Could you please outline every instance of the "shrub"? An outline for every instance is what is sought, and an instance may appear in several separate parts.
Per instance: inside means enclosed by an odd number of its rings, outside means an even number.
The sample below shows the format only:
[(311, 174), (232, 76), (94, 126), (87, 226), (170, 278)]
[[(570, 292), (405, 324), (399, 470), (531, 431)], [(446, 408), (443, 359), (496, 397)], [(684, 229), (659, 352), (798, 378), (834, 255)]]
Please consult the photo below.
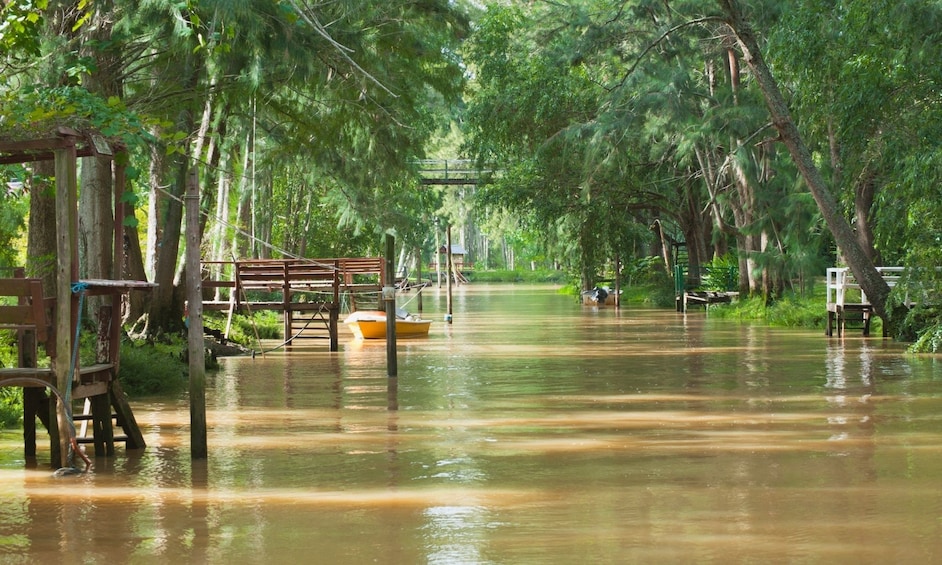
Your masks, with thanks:
[(168, 344), (154, 344), (147, 342), (137, 342), (125, 341), (121, 350), (121, 382), (125, 391), (130, 395), (163, 395), (184, 391), (188, 382), (188, 367), (182, 356), (182, 352), (186, 350), (185, 343), (175, 341)]
[(15, 427), (21, 422), (23, 411), (23, 402), (22, 389), (19, 387), (13, 387), (5, 386), (0, 388), (0, 429)]

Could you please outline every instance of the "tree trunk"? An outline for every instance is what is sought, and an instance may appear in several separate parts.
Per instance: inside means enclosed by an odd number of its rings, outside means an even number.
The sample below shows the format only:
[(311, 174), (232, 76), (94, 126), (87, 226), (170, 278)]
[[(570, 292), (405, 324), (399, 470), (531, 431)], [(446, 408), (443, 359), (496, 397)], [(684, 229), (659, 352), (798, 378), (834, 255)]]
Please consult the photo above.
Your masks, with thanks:
[(30, 199), (29, 223), (27, 237), (27, 276), (41, 278), (43, 282), (43, 291), (46, 296), (56, 296), (56, 256), (57, 244), (55, 194), (54, 184), (50, 181), (55, 175), (54, 161), (41, 161), (34, 165), (33, 181), (29, 182)]
[[(104, 157), (86, 157), (81, 162), (81, 190), (79, 194), (79, 239), (80, 275), (86, 278), (113, 278), (114, 216), (112, 159)], [(79, 28), (79, 32), (87, 36), (81, 50), (84, 55), (94, 59), (91, 72), (83, 77), (83, 84), (87, 90), (104, 98), (121, 95), (120, 71), (121, 67), (120, 42), (112, 42), (113, 4), (110, 0), (103, 0), (95, 3), (92, 24)], [(99, 307), (111, 301), (104, 297), (89, 297), (88, 310), (97, 314)], [(90, 48), (96, 44), (99, 48)]]
[[(103, 157), (87, 157), (82, 160), (81, 173), (81, 189), (78, 200), (79, 212), (78, 240), (80, 263), (80, 277), (92, 279), (112, 279), (114, 222), (112, 213), (113, 207), (113, 180), (111, 159)], [(105, 297), (89, 297), (87, 301), (88, 312), (98, 313), (100, 306), (111, 300)]]
[[(251, 132), (247, 134), (244, 149), (242, 173), (239, 178), (237, 193), (238, 203), (236, 213), (236, 226), (244, 232), (251, 233), (251, 192), (248, 186), (248, 172), (252, 164), (252, 136)], [(247, 258), (254, 247), (250, 238), (246, 237), (244, 233), (235, 230), (232, 236), (232, 255), (237, 259)]]
[[(155, 145), (151, 149), (151, 155), (149, 169), (148, 211), (147, 212), (148, 222), (146, 236), (146, 253), (144, 263), (146, 272), (151, 281), (155, 277), (156, 271), (158, 244), (162, 236), (161, 228), (164, 223), (163, 212), (163, 204), (166, 199), (161, 194), (159, 188), (163, 181), (165, 166), (165, 152)], [(160, 132), (150, 132), (158, 137)]]
[(841, 212), (834, 197), (830, 192), (820, 172), (815, 165), (810, 153), (790, 115), (787, 105), (776, 81), (762, 58), (754, 33), (743, 17), (738, 2), (734, 0), (719, 0), (719, 4), (728, 17), (727, 23), (735, 35), (743, 54), (743, 58), (752, 70), (769, 108), (773, 123), (800, 171), (851, 271), (871, 302), (876, 313), (887, 324), (893, 323), (886, 309), (887, 298), (891, 290), (859, 244), (850, 225)]
[(182, 157), (177, 164), (177, 177), (171, 186), (171, 194), (174, 198), (168, 199), (163, 234), (159, 246), (154, 282), (158, 285), (154, 292), (149, 311), (146, 333), (152, 335), (166, 331), (173, 331), (179, 328), (179, 324), (174, 323), (174, 280), (178, 259), (183, 214), (182, 205), (177, 198), (181, 198), (188, 171), (188, 159)]
[[(226, 260), (225, 254), (227, 250), (226, 239), (227, 228), (229, 221), (229, 194), (231, 183), (231, 179), (228, 167), (228, 159), (224, 157), (221, 161), (222, 166), (218, 175), (218, 189), (216, 197), (216, 208), (219, 219), (210, 230), (210, 237), (212, 253), (211, 259), (216, 262)], [(211, 267), (211, 279), (220, 280), (223, 273), (223, 266), (216, 264)], [(222, 297), (222, 289), (217, 286), (213, 300), (220, 301)]]
[(652, 227), (656, 229), (657, 238), (656, 240), (659, 244), (659, 251), (665, 267), (665, 272), (671, 277), (673, 273), (673, 266), (671, 262), (671, 242), (664, 231), (662, 223), (660, 219), (656, 219)]
[[(144, 266), (143, 256), (138, 231), (135, 227), (124, 229), (125, 263), (121, 272), (122, 277), (129, 280), (147, 280), (147, 275)], [(122, 323), (137, 321), (147, 310), (148, 304), (152, 294), (148, 292), (130, 292), (128, 298), (129, 302), (127, 311), (123, 313)], [(134, 208), (126, 205), (125, 210), (126, 217), (134, 218)]]
[(709, 207), (713, 220), (713, 227), (718, 231), (712, 239), (714, 257), (724, 257), (728, 252), (728, 236), (735, 236), (735, 232), (729, 225), (724, 216), (724, 211), (721, 207), (719, 195), (719, 173), (716, 163), (717, 158), (714, 151), (702, 148), (698, 145), (695, 150), (699, 166), (704, 178), (704, 182), (710, 198)]
[(880, 264), (879, 254), (874, 245), (874, 235), (870, 220), (871, 212), (877, 189), (875, 175), (868, 169), (855, 188), (855, 221), (857, 238), (861, 247), (875, 266)]
[[(178, 262), (183, 213), (182, 199), (191, 165), (191, 147), (186, 144), (183, 154), (177, 155), (174, 161), (174, 180), (171, 185), (166, 214), (162, 221), (163, 234), (160, 241), (154, 280), (157, 285), (149, 309), (146, 331), (147, 335), (153, 335), (166, 331), (174, 331), (182, 327), (182, 317), (183, 307), (182, 300), (176, 301), (174, 279)], [(201, 62), (196, 54), (191, 54), (183, 64), (184, 70), (181, 86), (191, 91), (196, 91), (202, 71)], [(176, 126), (178, 131), (192, 132), (196, 126), (193, 109), (184, 107), (178, 114)]]

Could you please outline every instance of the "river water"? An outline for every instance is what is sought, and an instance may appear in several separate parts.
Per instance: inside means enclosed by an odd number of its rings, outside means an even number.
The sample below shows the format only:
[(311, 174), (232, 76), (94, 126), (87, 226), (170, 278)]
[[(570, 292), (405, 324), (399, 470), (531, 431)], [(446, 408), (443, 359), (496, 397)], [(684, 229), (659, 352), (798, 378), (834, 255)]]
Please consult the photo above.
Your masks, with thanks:
[(189, 411), (185, 398), (131, 399), (149, 447), (94, 460), (94, 468), (83, 476), (55, 478), (41, 449), (38, 466), (25, 463), (17, 430), (0, 436), (0, 563), (247, 563), (522, 564), (561, 563), (925, 563), (942, 561), (942, 368), (936, 359), (908, 356), (898, 344), (849, 332), (844, 338), (826, 338), (821, 331), (774, 329), (711, 318), (701, 310), (682, 315), (671, 310), (587, 308), (549, 286), (462, 286), (455, 289), (453, 324), (444, 324), (444, 289), (429, 288), (423, 296), (425, 316), (435, 319), (429, 338), (399, 341), (398, 383), (387, 379), (385, 344), (357, 342), (344, 330), (340, 352), (330, 353), (322, 342), (250, 358), (227, 358), (207, 386), (209, 460), (192, 462), (189, 455)]

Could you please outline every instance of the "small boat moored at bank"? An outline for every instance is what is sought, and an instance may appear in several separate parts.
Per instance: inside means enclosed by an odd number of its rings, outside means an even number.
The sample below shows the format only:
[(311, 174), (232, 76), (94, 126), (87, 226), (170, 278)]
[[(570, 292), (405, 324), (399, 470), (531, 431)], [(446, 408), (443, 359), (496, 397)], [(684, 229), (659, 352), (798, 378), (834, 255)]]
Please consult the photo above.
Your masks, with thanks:
[(583, 305), (598, 305), (596, 306), (612, 305), (616, 305), (616, 295), (614, 291), (607, 287), (601, 287), (597, 286), (590, 290), (586, 290), (581, 293)]
[[(343, 321), (351, 330), (357, 339), (385, 339), (387, 319), (385, 312), (377, 310), (373, 311), (355, 311)], [(396, 324), (396, 338), (423, 337), (428, 335), (432, 320), (422, 319), (403, 311), (397, 311)]]

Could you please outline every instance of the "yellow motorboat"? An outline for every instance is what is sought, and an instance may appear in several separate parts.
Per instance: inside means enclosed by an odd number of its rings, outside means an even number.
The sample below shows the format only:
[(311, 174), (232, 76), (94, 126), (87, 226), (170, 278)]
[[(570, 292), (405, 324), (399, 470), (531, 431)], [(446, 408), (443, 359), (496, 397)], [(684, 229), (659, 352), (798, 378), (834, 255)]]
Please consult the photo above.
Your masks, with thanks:
[[(344, 321), (358, 339), (385, 339), (387, 318), (385, 312), (376, 310), (377, 311), (358, 311), (349, 315)], [(432, 320), (423, 319), (404, 313), (396, 317), (396, 338), (423, 337), (428, 335)]]

